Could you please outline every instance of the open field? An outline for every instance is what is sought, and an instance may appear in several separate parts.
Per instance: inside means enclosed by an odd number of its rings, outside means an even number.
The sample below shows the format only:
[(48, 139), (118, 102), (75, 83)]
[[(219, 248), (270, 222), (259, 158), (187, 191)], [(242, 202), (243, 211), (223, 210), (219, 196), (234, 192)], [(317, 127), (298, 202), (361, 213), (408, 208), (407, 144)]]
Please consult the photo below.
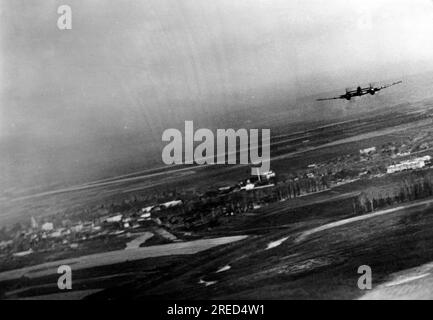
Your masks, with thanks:
[(22, 277), (35, 278), (44, 276), (55, 273), (59, 265), (70, 265), (76, 270), (85, 269), (100, 266), (110, 265), (127, 261), (141, 260), (146, 258), (162, 256), (193, 254), (202, 251), (207, 250), (213, 247), (233, 242), (239, 241), (247, 237), (245, 236), (228, 237), (208, 239), (204, 239), (188, 242), (183, 242), (147, 247), (128, 248), (124, 250), (118, 250), (95, 254), (71, 259), (59, 260), (25, 268), (8, 271), (0, 273), (0, 281), (18, 279)]
[[(220, 225), (204, 230), (199, 230), (193, 235), (202, 239), (145, 247), (133, 243), (131, 249), (85, 255), (0, 273), (1, 295), (5, 298), (61, 298), (56, 285), (56, 267), (61, 264), (70, 264), (74, 272), (74, 291), (77, 297), (92, 299), (201, 299), (205, 298), (254, 299), (295, 299), (401, 297), (401, 291), (395, 292), (389, 289), (416, 281), (429, 281), (429, 264), (433, 259), (431, 227), (433, 227), (432, 199), (405, 203), (364, 215), (356, 215), (353, 210), (353, 199), (367, 188), (393, 185), (418, 173), (404, 172), (398, 174), (356, 179), (331, 188), (296, 198), (273, 203), (243, 215), (222, 217)], [(420, 143), (427, 140), (432, 123), (430, 104), (426, 103), (423, 107), (382, 110), (366, 117), (330, 123), (292, 133), (280, 129), (271, 143), (272, 169), (282, 176), (311, 164), (329, 161), (374, 145), (378, 146), (397, 141), (401, 143), (420, 136)], [(249, 167), (239, 165), (230, 167), (178, 167), (167, 169), (157, 169), (95, 181), (76, 186), (21, 196), (3, 203), (2, 208), (11, 215), (25, 212), (29, 215), (36, 210), (47, 215), (57, 210), (79, 210), (82, 206), (92, 207), (108, 201), (120, 201), (136, 193), (164, 192), (168, 185), (174, 190), (205, 190), (211, 186), (237, 182), (249, 174)], [(357, 268), (363, 264), (372, 267), (374, 291), (367, 293), (357, 288)], [(423, 272), (404, 271), (426, 264)], [(389, 165), (389, 160), (378, 159), (375, 165)], [(430, 150), (418, 151), (414, 148), (414, 153), (428, 154)], [(145, 234), (143, 241), (153, 241), (149, 234)]]
[[(373, 272), (373, 287), (392, 279), (391, 274), (395, 272), (430, 262), (433, 258), (431, 229), (433, 225), (431, 200), (406, 208), (398, 208), (379, 214), (367, 216), (363, 219), (329, 226), (304, 237), (305, 233), (295, 233), (285, 230), (246, 240), (241, 245), (223, 250), (205, 252), (196, 256), (195, 262), (179, 264), (173, 271), (172, 279), (164, 279), (158, 283), (144, 281), (139, 286), (127, 282), (123, 287), (95, 294), (94, 298), (120, 297), (153, 299), (157, 298), (196, 299), (200, 298), (259, 299), (307, 299), (338, 298), (349, 299), (362, 297), (366, 292), (357, 288), (358, 277), (357, 270), (360, 265), (369, 265)], [(200, 285), (200, 279), (214, 284), (208, 286)], [(223, 266), (231, 266), (228, 270), (216, 273)], [(272, 248), (268, 249), (270, 244), (274, 244)]]
[[(321, 228), (311, 228), (317, 221), (298, 226), (297, 230), (286, 228), (251, 237), (242, 241), (200, 252), (186, 258), (178, 256), (145, 259), (107, 266), (78, 269), (74, 274), (74, 291), (104, 289), (87, 297), (97, 299), (115, 298), (148, 299), (197, 299), (210, 298), (249, 299), (306, 299), (339, 298), (347, 299), (377, 296), (390, 297), (382, 293), (385, 285), (397, 277), (392, 274), (433, 262), (432, 237), (433, 217), (433, 199), (385, 210), (353, 219), (342, 219), (339, 223), (323, 224)], [(4, 287), (9, 289), (9, 295), (16, 297), (30, 297), (34, 295), (58, 293), (55, 273), (40, 271), (45, 273), (17, 282), (3, 281)], [(357, 286), (358, 275), (357, 270), (360, 265), (369, 265), (373, 272), (373, 286), (381, 293), (360, 291)], [(330, 207), (322, 210), (330, 211)]]

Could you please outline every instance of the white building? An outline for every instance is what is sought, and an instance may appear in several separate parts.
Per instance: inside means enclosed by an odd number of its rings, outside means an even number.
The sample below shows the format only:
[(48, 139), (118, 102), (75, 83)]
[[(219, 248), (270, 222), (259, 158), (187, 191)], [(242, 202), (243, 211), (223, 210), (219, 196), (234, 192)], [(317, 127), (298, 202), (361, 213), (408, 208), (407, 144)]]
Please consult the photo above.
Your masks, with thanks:
[(168, 208), (178, 206), (182, 204), (182, 200), (175, 200), (167, 202), (166, 202), (160, 205), (166, 208)]
[(151, 214), (150, 212), (147, 212), (143, 213), (141, 216), (140, 214), (140, 218), (144, 219), (145, 220), (150, 220), (151, 218)]
[(51, 231), (55, 228), (54, 227), (53, 223), (49, 222), (45, 222), (47, 223), (42, 224), (41, 229), (44, 231)]
[(62, 236), (62, 230), (58, 229), (60, 230), (57, 230), (53, 232), (49, 235), (49, 237), (54, 238), (58, 238)]
[(274, 171), (270, 170), (271, 171), (264, 172), (260, 174), (260, 178), (264, 179), (269, 180), (276, 177), (276, 175)]
[(372, 154), (376, 152), (376, 147), (369, 147), (371, 148), (360, 149), (359, 151), (361, 155), (368, 155)]
[(259, 180), (268, 180), (272, 178), (275, 178), (276, 176), (275, 172), (271, 170), (269, 171), (264, 172), (260, 172), (260, 169), (258, 168), (256, 168), (256, 176), (257, 176)]
[(105, 219), (105, 222), (109, 223), (113, 223), (122, 221), (123, 214), (122, 216), (122, 214), (117, 214), (119, 215), (112, 216)]
[(144, 213), (150, 213), (151, 211), (155, 206), (147, 206), (149, 207), (145, 207), (141, 209), (141, 212)]
[(245, 191), (253, 190), (255, 187), (256, 186), (252, 183), (247, 183), (245, 186), (241, 187), (241, 190), (247, 190)]
[(83, 224), (78, 224), (73, 226), (72, 225), (71, 230), (74, 232), (81, 232), (83, 228)]
[(30, 250), (14, 253), (13, 252), (13, 256), (17, 257), (21, 257), (26, 256), (33, 253), (33, 250), (32, 249), (28, 249)]
[(432, 156), (427, 155), (427, 156), (417, 158), (409, 160), (403, 161), (397, 164), (391, 165), (387, 168), (387, 173), (390, 174), (407, 170), (412, 170), (424, 168), (426, 165), (430, 165)]

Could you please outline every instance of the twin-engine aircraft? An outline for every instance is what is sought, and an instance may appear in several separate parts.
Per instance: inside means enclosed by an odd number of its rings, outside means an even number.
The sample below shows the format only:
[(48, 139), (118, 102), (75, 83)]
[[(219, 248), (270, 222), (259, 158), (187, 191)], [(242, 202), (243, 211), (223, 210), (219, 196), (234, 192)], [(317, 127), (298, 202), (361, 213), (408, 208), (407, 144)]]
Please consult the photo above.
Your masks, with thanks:
[(363, 87), (358, 86), (356, 90), (350, 90), (346, 89), (346, 93), (342, 95), (336, 97), (328, 98), (321, 98), (316, 100), (319, 101), (333, 100), (340, 99), (345, 99), (349, 101), (354, 97), (359, 97), (368, 94), (373, 95), (377, 92), (383, 89), (402, 83), (402, 81), (398, 81), (391, 84), (386, 85), (379, 87), (374, 87), (374, 86), (370, 84), (370, 85), (371, 86), (362, 88)]

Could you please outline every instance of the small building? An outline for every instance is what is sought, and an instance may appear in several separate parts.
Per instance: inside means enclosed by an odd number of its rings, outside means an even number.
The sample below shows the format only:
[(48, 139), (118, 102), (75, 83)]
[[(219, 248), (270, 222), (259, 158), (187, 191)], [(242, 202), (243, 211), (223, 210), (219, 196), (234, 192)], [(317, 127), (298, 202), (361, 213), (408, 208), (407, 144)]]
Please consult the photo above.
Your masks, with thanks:
[(427, 155), (427, 156), (417, 158), (400, 162), (401, 163), (390, 165), (387, 169), (387, 173), (390, 174), (407, 170), (414, 170), (423, 168), (426, 166), (431, 164), (431, 156)]
[(259, 168), (256, 168), (256, 173), (251, 179), (252, 181), (261, 180), (269, 180), (276, 177), (276, 175), (274, 171), (270, 170), (271, 171), (260, 172)]
[(155, 206), (148, 206), (146, 207), (145, 207), (141, 209), (140, 210), (141, 213), (150, 213)]
[(248, 183), (240, 188), (242, 189), (240, 190), (247, 190), (245, 191), (253, 190), (255, 187), (256, 186), (252, 183)]
[(57, 230), (53, 232), (50, 234), (49, 235), (50, 238), (58, 238), (62, 236), (62, 230), (58, 229), (60, 230)]
[(142, 213), (144, 214), (140, 215), (140, 219), (141, 218), (145, 220), (150, 220), (151, 218), (151, 213), (149, 212), (145, 212), (147, 213)]
[(52, 231), (54, 228), (54, 226), (52, 222), (47, 222), (43, 224), (42, 223), (41, 229), (44, 231)]
[(370, 155), (376, 153), (376, 147), (369, 147), (371, 148), (360, 149), (359, 151), (361, 155)]
[(31, 249), (28, 250), (14, 253), (13, 252), (13, 256), (16, 257), (21, 257), (29, 255), (33, 253), (33, 250)]
[(269, 180), (276, 177), (276, 173), (274, 171), (270, 170), (271, 171), (264, 172), (260, 174), (260, 178), (262, 179)]
[(401, 157), (409, 156), (411, 153), (409, 152), (400, 152), (396, 154), (396, 156)]
[(105, 222), (109, 223), (113, 223), (120, 222), (122, 221), (123, 215), (121, 214), (116, 214), (118, 215), (111, 216), (105, 219)]
[(226, 193), (230, 193), (228, 192), (232, 191), (233, 187), (231, 186), (221, 186), (223, 187), (218, 187), (218, 192), (221, 193), (225, 194)]
[(82, 231), (83, 229), (83, 224), (80, 223), (80, 224), (75, 225), (71, 227), (71, 231), (74, 232), (76, 232), (77, 233)]
[(161, 204), (161, 206), (167, 209), (168, 208), (174, 207), (178, 206), (182, 204), (182, 200), (175, 200), (167, 202)]

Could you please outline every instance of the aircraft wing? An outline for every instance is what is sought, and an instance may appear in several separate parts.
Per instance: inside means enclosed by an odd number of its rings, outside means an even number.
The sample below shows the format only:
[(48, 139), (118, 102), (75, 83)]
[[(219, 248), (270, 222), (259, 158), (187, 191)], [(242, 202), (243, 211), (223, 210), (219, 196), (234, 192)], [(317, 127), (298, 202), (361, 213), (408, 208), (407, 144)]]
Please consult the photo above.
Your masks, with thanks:
[(316, 101), (325, 101), (332, 100), (345, 99), (341, 96), (337, 97), (327, 98), (324, 98), (316, 99)]
[(398, 81), (396, 82), (395, 82), (391, 84), (385, 85), (381, 87), (379, 87), (380, 90), (385, 89), (392, 86), (402, 83), (402, 81)]

